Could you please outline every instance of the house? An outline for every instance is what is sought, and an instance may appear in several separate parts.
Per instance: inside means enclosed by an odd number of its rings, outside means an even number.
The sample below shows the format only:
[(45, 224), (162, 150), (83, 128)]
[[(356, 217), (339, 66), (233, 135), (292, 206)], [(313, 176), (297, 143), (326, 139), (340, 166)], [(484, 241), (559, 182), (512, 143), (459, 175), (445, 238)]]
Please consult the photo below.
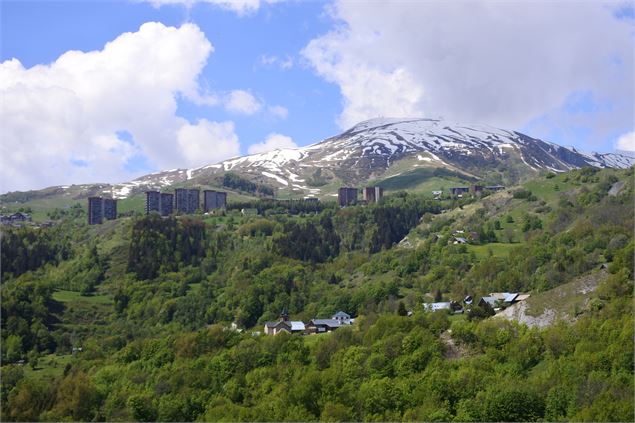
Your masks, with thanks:
[(432, 191), (432, 193), (435, 198), (436, 199), (440, 199), (438, 198), (442, 195), (443, 191), (441, 190), (434, 190), (436, 191)]
[(505, 189), (507, 187), (500, 185), (493, 185), (491, 186), (487, 186), (483, 187), (487, 190), (492, 191), (500, 191)]
[(341, 327), (347, 325), (335, 319), (312, 319), (306, 326), (306, 332), (310, 334), (323, 333), (331, 332)]
[(245, 208), (241, 209), (241, 214), (244, 216), (254, 216), (258, 215), (258, 209), (256, 208)]
[(450, 190), (451, 195), (456, 196), (462, 195), (464, 193), (468, 193), (469, 191), (469, 187), (451, 187)]
[(496, 292), (494, 293), (490, 293), (489, 296), (495, 298), (499, 303), (507, 305), (515, 304), (515, 303), (526, 300), (531, 295), (529, 294), (512, 293), (506, 292)]
[(480, 307), (489, 307), (493, 308), (497, 307), (497, 300), (495, 297), (491, 296), (483, 296), (479, 301), (477, 305)]
[(467, 244), (468, 242), (465, 238), (461, 237), (454, 237), (454, 241), (453, 244)]
[(288, 322), (281, 320), (277, 321), (272, 321), (266, 322), (264, 328), (264, 333), (267, 335), (276, 335), (284, 331), (284, 332), (291, 333), (292, 329), (291, 325)]
[(342, 311), (338, 311), (329, 319), (314, 319), (310, 320), (306, 327), (306, 333), (310, 334), (332, 332), (340, 327), (354, 324), (355, 320), (348, 314)]
[(288, 333), (304, 333), (305, 329), (306, 329), (304, 323), (301, 321), (290, 321), (289, 319), (288, 312), (286, 308), (284, 308), (281, 313), (278, 321), (270, 321), (265, 323), (264, 330), (265, 335), (276, 335), (284, 331)]
[(18, 212), (9, 216), (10, 221), (13, 223), (31, 221), (31, 216), (26, 213)]
[(470, 193), (474, 194), (482, 192), (484, 188), (484, 186), (478, 185), (471, 185), (469, 188)]
[(433, 312), (438, 311), (447, 310), (455, 314), (463, 313), (463, 309), (461, 305), (453, 300), (449, 302), (444, 302), (424, 303), (423, 305), (425, 310)]
[(472, 296), (468, 295), (464, 298), (463, 302), (467, 305), (471, 305), (473, 303), (473, 299)]
[(342, 311), (339, 311), (333, 315), (332, 318), (332, 319), (340, 321), (342, 323), (350, 324), (348, 322), (352, 321), (351, 320), (351, 316), (348, 314)]

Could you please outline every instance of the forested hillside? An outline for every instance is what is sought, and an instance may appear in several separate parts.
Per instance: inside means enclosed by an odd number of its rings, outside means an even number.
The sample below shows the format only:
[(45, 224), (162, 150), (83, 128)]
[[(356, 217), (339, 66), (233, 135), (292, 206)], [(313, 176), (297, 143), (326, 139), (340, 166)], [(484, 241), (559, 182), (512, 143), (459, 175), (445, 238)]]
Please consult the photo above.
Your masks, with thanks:
[[(244, 216), (234, 206), (222, 214), (175, 217), (133, 216), (88, 227), (83, 216), (60, 213), (54, 227), (2, 229), (2, 420), (41, 421), (77, 420), (86, 421), (407, 421), (633, 421), (633, 398), (633, 169), (619, 170), (586, 168), (559, 174), (548, 173), (524, 185), (472, 198), (435, 200), (424, 195), (402, 192), (389, 195), (380, 204), (339, 209), (332, 205), (257, 200), (239, 205), (259, 209), (259, 216)], [(476, 299), (491, 292), (529, 292), (548, 298), (551, 290), (596, 271), (606, 266), (608, 274), (582, 303), (560, 311), (569, 317), (540, 330), (496, 317), (475, 305), (463, 315), (424, 311), (422, 302), (460, 300), (469, 295)], [(264, 322), (276, 319), (285, 307), (294, 321), (329, 317), (340, 309), (356, 318), (355, 324), (324, 335), (262, 335)]]

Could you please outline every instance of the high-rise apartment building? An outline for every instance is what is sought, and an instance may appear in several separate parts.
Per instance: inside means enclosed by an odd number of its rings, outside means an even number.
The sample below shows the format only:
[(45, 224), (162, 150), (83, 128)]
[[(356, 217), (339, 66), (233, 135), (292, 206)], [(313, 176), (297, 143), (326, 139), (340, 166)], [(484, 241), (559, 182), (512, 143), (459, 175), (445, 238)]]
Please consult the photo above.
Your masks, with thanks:
[(117, 218), (117, 201), (118, 200), (114, 199), (105, 198), (104, 200), (103, 198), (103, 217), (107, 220), (113, 220)]
[(173, 213), (174, 195), (169, 193), (160, 193), (160, 212), (161, 216), (168, 216)]
[(103, 221), (103, 201), (102, 197), (88, 197), (88, 224), (90, 225), (101, 224)]
[(349, 205), (353, 205), (357, 203), (358, 189), (349, 187), (341, 187), (338, 191), (338, 202), (341, 207), (347, 206)]
[(175, 210), (177, 213), (181, 213), (188, 214), (188, 190), (184, 188), (177, 188), (174, 195), (175, 197)]
[(211, 210), (221, 208), (225, 208), (226, 206), (227, 192), (220, 192), (212, 190), (205, 190), (203, 197), (204, 211), (207, 212)]
[(160, 212), (161, 194), (157, 191), (146, 191), (146, 203), (145, 210), (146, 214), (150, 214), (152, 212)]
[(383, 188), (381, 187), (376, 186), (374, 187), (365, 187), (363, 191), (363, 197), (364, 199), (368, 204), (375, 203), (379, 202), (383, 196)]
[(187, 196), (187, 213), (192, 214), (196, 212), (199, 208), (200, 202), (200, 190), (198, 189), (188, 189)]

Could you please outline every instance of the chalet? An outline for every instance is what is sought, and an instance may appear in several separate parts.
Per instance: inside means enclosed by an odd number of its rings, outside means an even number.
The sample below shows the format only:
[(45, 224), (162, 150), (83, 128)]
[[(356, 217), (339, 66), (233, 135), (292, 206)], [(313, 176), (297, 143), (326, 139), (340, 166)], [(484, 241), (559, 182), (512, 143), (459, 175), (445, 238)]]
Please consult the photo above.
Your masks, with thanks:
[(323, 333), (330, 332), (335, 330), (345, 325), (338, 320), (334, 319), (312, 319), (306, 326), (306, 332), (310, 334)]
[(467, 193), (471, 190), (470, 189), (469, 187), (451, 187), (450, 190), (451, 195), (456, 196), (463, 195), (461, 194)]
[(468, 243), (467, 239), (466, 239), (462, 237), (454, 237), (454, 241), (453, 244), (466, 244)]
[(463, 307), (458, 303), (454, 301), (444, 302), (424, 303), (423, 305), (425, 310), (433, 312), (446, 310), (451, 312), (457, 314), (463, 313)]
[(265, 323), (264, 330), (265, 335), (276, 335), (284, 331), (284, 332), (291, 333), (291, 325), (285, 321), (280, 320), (278, 321), (270, 321)]
[(288, 312), (286, 308), (284, 308), (281, 313), (278, 321), (271, 321), (265, 322), (264, 329), (264, 333), (267, 335), (276, 335), (281, 332), (292, 333), (304, 333), (305, 329), (306, 329), (304, 323), (301, 321), (290, 321), (289, 319)]
[(19, 212), (9, 215), (2, 215), (0, 218), (0, 223), (9, 225), (10, 224), (22, 223), (23, 222), (31, 221), (31, 216), (26, 213)]
[(529, 298), (530, 294), (511, 293), (507, 292), (496, 292), (494, 293), (490, 293), (489, 296), (495, 298), (500, 304), (509, 305), (514, 304), (518, 302), (523, 301)]
[(306, 326), (306, 333), (313, 334), (320, 333), (324, 333), (334, 331), (340, 327), (354, 324), (355, 320), (348, 314), (342, 311), (338, 311), (329, 319), (312, 319)]
[(349, 323), (351, 320), (351, 316), (343, 311), (339, 311), (333, 315), (332, 319), (340, 321), (342, 323), (351, 324)]
[(479, 301), (477, 305), (480, 307), (489, 307), (493, 308), (497, 307), (497, 300), (495, 297), (491, 296), (483, 296)]
[(469, 188), (469, 192), (473, 194), (479, 193), (483, 191), (484, 187), (485, 186), (477, 185), (471, 185)]

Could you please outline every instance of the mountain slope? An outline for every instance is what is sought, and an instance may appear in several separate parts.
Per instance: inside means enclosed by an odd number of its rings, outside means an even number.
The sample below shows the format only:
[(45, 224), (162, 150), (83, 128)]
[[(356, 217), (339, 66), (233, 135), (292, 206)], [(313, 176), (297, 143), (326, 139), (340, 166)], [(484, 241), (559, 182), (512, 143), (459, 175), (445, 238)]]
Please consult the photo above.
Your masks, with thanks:
[(20, 203), (44, 196), (71, 197), (76, 200), (100, 193), (118, 198), (126, 198), (146, 190), (184, 185), (222, 187), (222, 174), (230, 171), (256, 182), (274, 187), (279, 197), (332, 196), (341, 184), (362, 185), (370, 181), (381, 184), (382, 180), (392, 178), (390, 188), (397, 189), (393, 177), (404, 174), (409, 185), (401, 188), (412, 189), (412, 181), (421, 176), (420, 168), (443, 169), (447, 177), (441, 180), (463, 182), (481, 180), (491, 183), (514, 184), (532, 177), (543, 171), (559, 172), (584, 166), (625, 168), (635, 164), (635, 158), (616, 153), (586, 153), (533, 138), (518, 132), (500, 129), (485, 125), (471, 125), (453, 124), (437, 119), (410, 119), (380, 118), (362, 122), (339, 135), (306, 147), (295, 149), (283, 149), (235, 158), (193, 169), (176, 169), (150, 174), (126, 183), (112, 185), (104, 184), (53, 188), (25, 193), (11, 193), (0, 197), (1, 203), (15, 202)]

